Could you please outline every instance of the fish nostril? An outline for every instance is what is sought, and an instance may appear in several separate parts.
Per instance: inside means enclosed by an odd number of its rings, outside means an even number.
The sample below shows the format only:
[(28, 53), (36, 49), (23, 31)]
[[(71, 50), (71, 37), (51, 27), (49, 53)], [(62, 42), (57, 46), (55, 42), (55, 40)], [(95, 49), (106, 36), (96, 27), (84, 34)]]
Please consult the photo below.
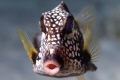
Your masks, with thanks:
[(48, 63), (47, 68), (52, 70), (56, 68), (57, 66), (53, 64), (49, 64)]

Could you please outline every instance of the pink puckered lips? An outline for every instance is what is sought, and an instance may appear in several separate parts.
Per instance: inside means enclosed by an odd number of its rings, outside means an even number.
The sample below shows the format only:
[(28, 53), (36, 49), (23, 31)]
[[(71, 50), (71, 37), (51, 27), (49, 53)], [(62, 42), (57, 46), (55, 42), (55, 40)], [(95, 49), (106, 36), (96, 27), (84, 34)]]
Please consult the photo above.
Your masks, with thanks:
[(56, 62), (52, 60), (53, 61), (46, 61), (44, 64), (44, 70), (47, 74), (52, 75), (53, 75), (57, 74), (60, 70), (60, 65)]

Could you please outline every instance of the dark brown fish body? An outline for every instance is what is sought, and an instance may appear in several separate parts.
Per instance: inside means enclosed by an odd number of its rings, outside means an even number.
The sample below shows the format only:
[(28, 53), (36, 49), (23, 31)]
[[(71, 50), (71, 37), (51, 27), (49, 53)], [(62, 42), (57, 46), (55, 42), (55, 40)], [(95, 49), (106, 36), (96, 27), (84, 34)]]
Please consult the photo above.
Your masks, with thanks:
[(57, 6), (57, 7), (50, 11), (43, 13), (41, 19), (40, 18), (41, 29), (43, 33), (42, 34), (42, 38), (40, 50), (39, 54), (37, 58), (36, 63), (34, 66), (34, 71), (38, 73), (39, 74), (44, 75), (48, 75), (44, 70), (43, 66), (44, 62), (48, 61), (53, 60), (57, 62), (61, 65), (60, 70), (57, 74), (53, 75), (53, 77), (62, 77), (71, 76), (75, 76), (83, 74), (87, 71), (92, 70), (92, 71), (96, 70), (96, 67), (90, 62), (91, 56), (90, 58), (90, 54), (84, 52), (83, 49), (84, 42), (83, 40), (83, 36), (79, 29), (78, 25), (73, 16), (69, 11), (66, 5), (62, 1), (62, 3)]
[[(98, 68), (91, 62), (95, 59), (92, 58), (97, 55), (99, 55), (95, 53), (98, 51), (97, 44), (96, 40), (92, 38), (92, 33), (91, 35), (90, 27), (87, 28), (86, 33), (86, 37), (84, 40), (83, 35), (81, 32), (80, 26), (74, 18), (73, 16), (68, 9), (65, 3), (63, 2), (61, 2), (57, 7), (50, 11), (43, 13), (41, 18), (40, 19), (40, 23), (42, 34), (41, 40), (39, 37), (39, 33), (36, 38), (35, 36), (34, 42), (34, 46), (32, 44), (29, 39), (27, 35), (24, 31), (20, 30), (18, 30), (18, 32), (25, 48), (29, 56), (33, 63), (33, 70), (37, 73), (41, 75), (53, 77), (68, 77), (81, 75), (87, 72), (88, 71), (94, 71)], [(88, 16), (84, 18), (90, 18), (90, 20), (94, 19), (89, 17), (92, 17), (90, 15), (86, 15)], [(89, 9), (88, 7), (87, 9)], [(83, 12), (85, 12), (84, 10)], [(35, 48), (33, 47), (35, 46)]]

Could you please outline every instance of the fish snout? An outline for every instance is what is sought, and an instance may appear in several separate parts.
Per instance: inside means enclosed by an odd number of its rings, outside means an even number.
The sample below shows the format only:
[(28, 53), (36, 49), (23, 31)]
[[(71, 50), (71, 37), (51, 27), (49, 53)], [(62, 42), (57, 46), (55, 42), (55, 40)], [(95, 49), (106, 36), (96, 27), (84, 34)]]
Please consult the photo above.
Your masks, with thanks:
[(51, 75), (55, 75), (56, 74), (60, 71), (60, 67), (61, 67), (59, 63), (53, 60), (49, 61), (44, 62), (44, 70), (47, 74)]

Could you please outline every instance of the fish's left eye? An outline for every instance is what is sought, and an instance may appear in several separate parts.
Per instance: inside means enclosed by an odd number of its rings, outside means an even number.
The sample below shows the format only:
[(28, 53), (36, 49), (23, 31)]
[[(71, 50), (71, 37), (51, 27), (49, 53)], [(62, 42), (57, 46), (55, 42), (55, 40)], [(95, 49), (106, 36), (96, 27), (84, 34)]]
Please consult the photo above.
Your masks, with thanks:
[(40, 23), (41, 29), (42, 32), (46, 33), (46, 29), (43, 21), (44, 19), (43, 15), (40, 19)]
[(67, 19), (65, 27), (65, 33), (68, 34), (72, 32), (72, 29), (74, 24), (74, 20), (72, 16), (69, 16)]

